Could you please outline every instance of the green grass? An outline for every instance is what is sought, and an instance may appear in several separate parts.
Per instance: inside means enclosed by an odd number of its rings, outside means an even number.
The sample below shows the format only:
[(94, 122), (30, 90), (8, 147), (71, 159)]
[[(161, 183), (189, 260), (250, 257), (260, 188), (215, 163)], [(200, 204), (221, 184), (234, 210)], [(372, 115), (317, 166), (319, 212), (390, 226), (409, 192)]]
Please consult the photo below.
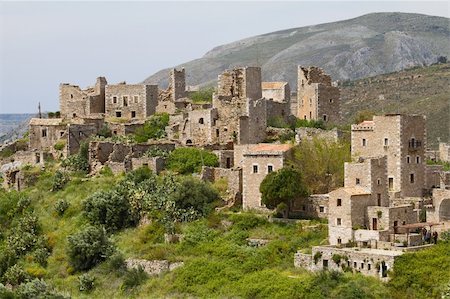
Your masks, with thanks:
[[(443, 244), (429, 250), (412, 254), (405, 254), (395, 267), (393, 280), (387, 285), (374, 278), (365, 277), (359, 274), (311, 273), (293, 266), (294, 253), (298, 250), (309, 253), (312, 246), (327, 244), (327, 227), (325, 223), (315, 220), (303, 220), (287, 224), (269, 222), (266, 216), (251, 213), (217, 212), (193, 222), (178, 224), (175, 231), (184, 235), (184, 239), (178, 243), (164, 244), (164, 228), (160, 223), (154, 222), (117, 232), (110, 237), (125, 258), (166, 259), (172, 262), (183, 261), (185, 266), (155, 277), (142, 278), (141, 284), (127, 289), (131, 275), (123, 269), (114, 268), (108, 260), (85, 272), (76, 272), (71, 267), (66, 253), (67, 237), (81, 229), (88, 222), (82, 212), (82, 202), (94, 192), (111, 188), (122, 178), (109, 175), (87, 178), (79, 174), (73, 175), (70, 182), (59, 192), (50, 192), (55, 165), (49, 165), (46, 171), (41, 174), (36, 184), (22, 192), (0, 193), (0, 222), (3, 235), (13, 223), (3, 214), (13, 210), (22, 195), (31, 198), (31, 208), (39, 218), (41, 234), (46, 236), (53, 250), (45, 267), (38, 266), (29, 253), (18, 261), (27, 272), (43, 279), (62, 293), (78, 298), (291, 298), (436, 298), (449, 277), (449, 244)], [(95, 288), (89, 293), (79, 291), (79, 276), (85, 273), (95, 278)], [(71, 204), (62, 216), (58, 216), (53, 206), (59, 198), (67, 201)], [(257, 238), (270, 240), (268, 245), (261, 247), (248, 246), (247, 238)], [(5, 240), (0, 237), (0, 246)]]

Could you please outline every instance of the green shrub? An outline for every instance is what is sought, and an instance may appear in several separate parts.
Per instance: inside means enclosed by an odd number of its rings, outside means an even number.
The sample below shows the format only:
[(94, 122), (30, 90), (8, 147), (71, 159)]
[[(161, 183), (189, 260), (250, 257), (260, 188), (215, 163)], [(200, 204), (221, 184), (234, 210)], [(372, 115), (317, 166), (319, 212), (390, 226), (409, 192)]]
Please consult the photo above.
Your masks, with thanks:
[(64, 212), (69, 208), (70, 204), (66, 200), (62, 199), (60, 199), (55, 203), (54, 208), (55, 212), (60, 216), (63, 216)]
[(283, 128), (288, 128), (289, 126), (289, 125), (284, 119), (282, 116), (272, 116), (274, 117), (270, 117), (267, 121), (267, 125), (268, 127)]
[(127, 197), (115, 190), (111, 191), (103, 191), (94, 193), (92, 196), (85, 200), (83, 204), (84, 208), (84, 213), (92, 225), (104, 225), (110, 233), (136, 224), (139, 219), (135, 219), (131, 213), (131, 207)]
[(156, 146), (152, 146), (143, 154), (147, 157), (162, 157), (167, 158), (169, 154), (169, 152), (160, 148)]
[(7, 288), (1, 283), (0, 284), (0, 298), (5, 299), (15, 299), (16, 297), (13, 291), (12, 291)]
[(213, 94), (215, 90), (213, 87), (209, 87), (207, 88), (203, 88), (197, 91), (191, 93), (189, 96), (195, 104), (196, 103), (208, 103), (212, 102), (212, 100)]
[(39, 240), (38, 234), (39, 230), (38, 220), (36, 216), (31, 213), (27, 213), (19, 219), (18, 223), (11, 231), (11, 235), (8, 236), (7, 241), (8, 248), (12, 250), (19, 256), (20, 256), (34, 248)]
[(171, 152), (168, 158), (167, 165), (167, 169), (177, 172), (181, 174), (198, 173), (201, 171), (201, 166), (208, 166), (215, 167), (219, 165), (217, 156), (211, 152), (196, 148), (190, 147), (186, 148), (178, 148)]
[(22, 284), (16, 289), (17, 298), (24, 299), (32, 298), (53, 299), (61, 299), (68, 298), (54, 291), (44, 280), (40, 279), (35, 279), (28, 282)]
[(53, 178), (52, 187), (52, 191), (58, 191), (63, 189), (66, 184), (70, 181), (70, 177), (64, 172), (59, 170), (57, 171), (56, 171), (54, 176)]
[(259, 226), (265, 225), (269, 222), (266, 221), (268, 220), (251, 213), (242, 213), (240, 214), (232, 214), (230, 218), (230, 219), (233, 223), (233, 227), (240, 231), (245, 230), (249, 230)]
[(61, 164), (62, 166), (63, 167), (72, 171), (76, 171), (87, 172), (89, 171), (89, 140), (85, 140), (80, 143), (80, 146), (78, 154), (73, 155), (68, 157), (68, 158), (63, 160)]
[(66, 145), (66, 141), (64, 140), (58, 140), (54, 145), (54, 149), (58, 151), (62, 151), (64, 149)]
[(123, 254), (119, 252), (115, 252), (114, 254), (109, 257), (108, 261), (108, 265), (111, 270), (120, 272), (126, 270), (126, 266), (125, 261)]
[(322, 129), (326, 129), (324, 122), (321, 120), (315, 121), (317, 120), (309, 120), (301, 119), (297, 119), (295, 125), (296, 128), (303, 127), (309, 127)]
[(4, 282), (12, 285), (13, 286), (17, 286), (28, 279), (29, 278), (28, 274), (24, 271), (22, 267), (17, 264), (15, 264), (6, 271), (3, 277)]
[(68, 244), (67, 253), (69, 257), (71, 265), (73, 266), (75, 270), (88, 270), (109, 257), (114, 250), (111, 242), (107, 236), (105, 228), (90, 226), (68, 237)]
[(86, 273), (78, 277), (79, 287), (79, 291), (84, 292), (89, 292), (93, 290), (94, 288), (95, 277), (90, 275)]
[(190, 177), (186, 177), (181, 180), (181, 184), (173, 194), (173, 198), (178, 208), (185, 209), (192, 208), (200, 213), (200, 215), (206, 215), (213, 211), (215, 204), (219, 199), (219, 195), (217, 191), (211, 187), (211, 185), (201, 180)]
[(136, 269), (131, 269), (127, 271), (124, 277), (123, 283), (121, 287), (124, 291), (132, 289), (137, 286), (141, 285), (144, 281), (148, 279), (148, 275), (147, 274), (141, 266), (140, 266)]
[(107, 124), (104, 124), (101, 129), (97, 132), (97, 136), (100, 136), (106, 138), (112, 137), (112, 133)]
[(315, 265), (316, 263), (317, 265), (317, 263), (320, 259), (322, 257), (322, 253), (318, 251), (318, 252), (315, 253), (313, 257)]
[(29, 207), (30, 207), (31, 203), (31, 199), (28, 197), (21, 197), (17, 203), (17, 210), (16, 208), (17, 213), (21, 214), (22, 213)]
[(0, 248), (0, 253), (1, 251), (0, 258), (0, 278), (4, 275), (7, 270), (15, 264), (18, 258), (18, 257), (13, 250), (7, 247), (8, 248)]
[(169, 123), (169, 113), (156, 113), (149, 118), (144, 124), (143, 128), (139, 128), (135, 133), (134, 140), (139, 143), (145, 142), (151, 139), (156, 139), (154, 140), (160, 139), (166, 136), (165, 128)]

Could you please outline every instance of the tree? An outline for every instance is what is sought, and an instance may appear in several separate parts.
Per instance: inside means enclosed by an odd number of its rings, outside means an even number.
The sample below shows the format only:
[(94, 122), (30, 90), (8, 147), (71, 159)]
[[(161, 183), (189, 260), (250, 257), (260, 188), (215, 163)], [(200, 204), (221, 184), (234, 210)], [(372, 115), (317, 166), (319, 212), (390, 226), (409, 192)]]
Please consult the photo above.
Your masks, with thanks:
[(89, 226), (83, 230), (68, 237), (68, 244), (67, 253), (69, 257), (71, 265), (77, 270), (86, 270), (90, 269), (99, 263), (107, 259), (113, 253), (113, 246), (107, 236), (105, 228)]
[(169, 113), (156, 113), (149, 118), (144, 124), (143, 128), (139, 128), (135, 133), (135, 141), (139, 143), (145, 142), (151, 139), (158, 139), (162, 138), (166, 136), (165, 128), (169, 123)]
[(265, 177), (260, 186), (260, 191), (262, 195), (262, 203), (272, 210), (281, 204), (285, 204), (287, 208), (284, 217), (287, 218), (293, 200), (300, 197), (308, 196), (308, 191), (302, 180), (302, 176), (300, 172), (293, 168), (283, 168), (279, 170), (271, 173)]
[(373, 116), (376, 114), (373, 111), (369, 110), (360, 110), (355, 117), (354, 122), (354, 123), (358, 124), (364, 121), (369, 121), (373, 120)]
[(308, 191), (313, 194), (318, 194), (327, 193), (336, 188), (343, 186), (344, 176), (344, 162), (351, 161), (350, 143), (346, 142), (331, 142), (323, 139), (315, 138), (312, 140), (303, 140), (301, 146), (294, 147), (293, 154), (293, 159), (289, 162), (295, 168), (300, 170), (303, 176), (304, 184), (308, 187)]

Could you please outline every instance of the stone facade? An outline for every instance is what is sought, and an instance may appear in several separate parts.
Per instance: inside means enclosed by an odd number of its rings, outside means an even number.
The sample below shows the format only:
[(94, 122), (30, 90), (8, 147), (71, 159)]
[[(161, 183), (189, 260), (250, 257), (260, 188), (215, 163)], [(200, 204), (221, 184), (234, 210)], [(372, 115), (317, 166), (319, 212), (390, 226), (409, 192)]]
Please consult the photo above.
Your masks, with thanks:
[(450, 190), (442, 188), (437, 189), (433, 189), (433, 194), (432, 198), (433, 204), (427, 207), (426, 216), (428, 222), (433, 222), (450, 221)]
[(291, 210), (291, 215), (301, 216), (299, 217), (309, 219), (320, 218), (324, 218), (322, 219), (328, 218), (328, 214), (329, 206), (328, 208), (329, 200), (329, 194), (313, 194), (306, 198), (299, 198), (294, 201)]
[(294, 129), (296, 133), (295, 140), (297, 144), (299, 144), (304, 140), (312, 140), (313, 138), (324, 139), (330, 142), (338, 142), (339, 139), (342, 138), (342, 132), (336, 128), (334, 128), (331, 130), (325, 130), (318, 128), (302, 127)]
[(146, 167), (150, 169), (153, 173), (158, 174), (164, 169), (165, 165), (165, 159), (161, 157), (149, 157), (141, 156), (143, 157), (135, 158), (131, 158), (131, 170), (135, 170), (141, 167)]
[(186, 97), (187, 96), (185, 78), (185, 69), (183, 68), (180, 70), (172, 69), (169, 74), (169, 85), (167, 89), (159, 91), (158, 96), (159, 97), (158, 104), (156, 108), (156, 112), (165, 112), (170, 114), (174, 114), (179, 106), (176, 102)]
[(446, 143), (440, 143), (439, 146), (439, 160), (445, 162), (450, 162), (450, 144)]
[(312, 120), (322, 120), (325, 122), (337, 123), (340, 119), (340, 89), (332, 85), (331, 78), (321, 68), (315, 67), (308, 67), (298, 66), (298, 76), (297, 99), (298, 106), (297, 113), (297, 117), (301, 119)]
[(67, 124), (61, 119), (50, 119), (32, 118), (29, 123), (30, 127), (29, 140), (29, 149), (33, 151), (40, 151), (53, 152), (55, 143), (59, 141), (65, 142), (67, 138)]
[(211, 182), (215, 182), (221, 179), (225, 179), (227, 183), (227, 197), (226, 201), (228, 206), (238, 203), (242, 202), (242, 193), (243, 189), (242, 182), (242, 169), (238, 168), (233, 169), (227, 168), (221, 168), (207, 167), (202, 167), (201, 178), (202, 180)]
[(243, 189), (243, 209), (265, 209), (264, 205), (261, 202), (261, 194), (259, 190), (260, 184), (268, 173), (281, 169), (285, 164), (291, 153), (291, 145), (287, 144), (255, 144), (257, 145), (237, 146), (235, 148), (235, 155), (234, 159), (236, 167), (242, 167)]
[(170, 262), (167, 260), (155, 260), (133, 259), (129, 258), (125, 262), (127, 269), (137, 269), (140, 267), (149, 275), (158, 275), (162, 274), (166, 272), (172, 271), (179, 267), (181, 267), (185, 264), (182, 262)]
[(389, 191), (393, 193), (399, 192), (401, 196), (413, 196), (422, 197), (425, 186), (425, 160), (424, 158), (426, 134), (425, 129), (425, 117), (420, 115), (405, 115), (394, 114), (382, 116), (374, 116), (373, 121), (366, 121), (357, 125), (352, 125), (351, 148), (353, 157), (364, 156), (371, 156), (386, 155), (387, 157)]
[(397, 257), (402, 255), (403, 251), (396, 251), (365, 248), (340, 248), (329, 246), (318, 246), (313, 248), (312, 254), (308, 255), (301, 253), (295, 254), (294, 261), (294, 265), (297, 267), (302, 267), (311, 271), (332, 270), (342, 272), (346, 269), (355, 272), (359, 272), (365, 275), (370, 276), (378, 277), (382, 279), (388, 279), (389, 270), (391, 270)]
[(262, 95), (267, 101), (267, 118), (268, 120), (275, 117), (282, 117), (286, 122), (290, 114), (290, 88), (289, 83), (285, 82), (262, 82)]
[(60, 102), (60, 109), (61, 117), (65, 119), (70, 119), (78, 117), (87, 117), (92, 115), (105, 113), (105, 87), (107, 83), (106, 79), (103, 77), (98, 77), (94, 87), (88, 87), (87, 89), (83, 90), (78, 86), (65, 83), (60, 84), (59, 94)]
[(155, 113), (158, 102), (158, 86), (156, 85), (130, 84), (120, 83), (121, 84), (107, 85), (105, 89), (105, 112), (107, 117), (115, 118), (136, 119), (145, 119)]

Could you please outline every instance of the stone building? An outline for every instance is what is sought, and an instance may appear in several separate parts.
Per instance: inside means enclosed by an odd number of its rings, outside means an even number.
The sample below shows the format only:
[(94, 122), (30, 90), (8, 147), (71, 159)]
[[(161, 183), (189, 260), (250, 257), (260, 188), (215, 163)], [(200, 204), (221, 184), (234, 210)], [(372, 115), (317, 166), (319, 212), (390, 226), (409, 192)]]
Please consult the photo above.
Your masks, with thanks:
[(440, 144), (439, 142), (439, 160), (445, 162), (450, 162), (450, 144), (441, 142)]
[(352, 125), (351, 140), (351, 151), (353, 157), (378, 156), (387, 155), (387, 166), (388, 184), (391, 197), (422, 197), (425, 186), (425, 159), (424, 159), (426, 135), (425, 128), (425, 117), (421, 115), (411, 115), (389, 114), (382, 116), (374, 116), (373, 121), (365, 121), (356, 125)]
[(185, 69), (183, 68), (180, 70), (172, 69), (169, 73), (169, 84), (167, 90), (160, 90), (158, 96), (159, 97), (158, 104), (156, 108), (156, 112), (165, 112), (170, 114), (174, 114), (177, 109), (181, 108), (182, 103), (178, 103), (182, 99), (187, 96), (185, 78)]
[(256, 144), (252, 145), (235, 146), (235, 150), (234, 157), (235, 167), (242, 167), (243, 195), (243, 210), (254, 209), (265, 209), (264, 205), (261, 202), (261, 194), (259, 190), (260, 185), (264, 178), (271, 172), (281, 169), (289, 158), (291, 153), (292, 146), (289, 144)]
[(83, 90), (78, 86), (65, 83), (60, 84), (59, 96), (60, 100), (60, 109), (61, 117), (65, 119), (70, 119), (78, 117), (86, 117), (105, 113), (105, 87), (107, 83), (106, 79), (103, 77), (98, 77), (94, 87), (89, 87)]
[(66, 142), (67, 136), (67, 123), (64, 122), (63, 119), (50, 119), (32, 118), (29, 123), (30, 127), (29, 140), (29, 149), (32, 151), (42, 151), (49, 152), (53, 151), (55, 145), (58, 141), (62, 142)]
[(243, 67), (225, 71), (219, 76), (217, 92), (213, 96), (213, 108), (217, 108), (217, 119), (213, 119), (212, 124), (212, 139), (213, 143), (225, 144), (229, 142), (233, 142), (237, 144), (255, 144), (263, 141), (266, 137), (267, 117), (266, 113), (267, 111), (266, 100), (262, 98), (261, 77), (261, 69), (258, 67)]
[(280, 117), (286, 121), (287, 121), (290, 114), (290, 92), (291, 94), (289, 83), (285, 82), (262, 82), (262, 95), (267, 101), (267, 120), (271, 119), (275, 117)]
[(331, 77), (324, 72), (321, 68), (315, 67), (308, 67), (298, 66), (297, 99), (298, 108), (297, 111), (297, 117), (301, 119), (312, 120), (322, 120), (325, 122), (337, 123), (340, 119), (340, 90), (331, 83)]
[(294, 200), (292, 206), (290, 210), (290, 216), (296, 216), (305, 219), (323, 218), (324, 219), (328, 218), (329, 208), (329, 194), (313, 194), (305, 198), (299, 198)]
[(105, 112), (107, 117), (114, 118), (123, 118), (131, 120), (136, 119), (145, 119), (155, 113), (158, 102), (158, 86), (156, 85), (130, 84), (120, 83), (113, 85), (107, 85), (105, 89)]

